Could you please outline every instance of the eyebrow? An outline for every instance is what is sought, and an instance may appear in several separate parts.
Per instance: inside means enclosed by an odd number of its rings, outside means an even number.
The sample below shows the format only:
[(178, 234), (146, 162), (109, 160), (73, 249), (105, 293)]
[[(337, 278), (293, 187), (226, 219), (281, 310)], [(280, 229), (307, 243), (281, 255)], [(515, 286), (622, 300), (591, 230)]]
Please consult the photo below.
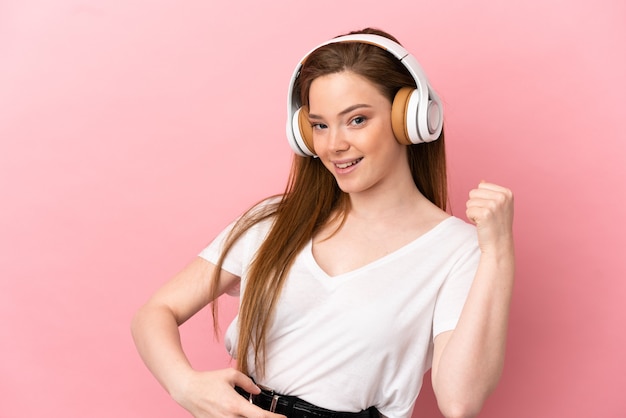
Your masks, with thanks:
[[(343, 110), (338, 114), (338, 116), (342, 116), (353, 111), (357, 109), (364, 108), (371, 108), (372, 106), (368, 104), (357, 104), (350, 106)], [(322, 117), (321, 116), (309, 113), (309, 118), (312, 119), (322, 119)]]

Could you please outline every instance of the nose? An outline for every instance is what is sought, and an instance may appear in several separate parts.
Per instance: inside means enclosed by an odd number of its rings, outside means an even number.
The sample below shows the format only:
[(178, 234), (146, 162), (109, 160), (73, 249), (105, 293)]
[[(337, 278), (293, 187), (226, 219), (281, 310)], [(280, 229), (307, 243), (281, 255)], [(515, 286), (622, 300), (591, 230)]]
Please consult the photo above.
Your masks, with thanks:
[(340, 152), (349, 149), (349, 143), (346, 139), (345, 132), (340, 128), (334, 128), (330, 129), (328, 141), (329, 150), (333, 152)]

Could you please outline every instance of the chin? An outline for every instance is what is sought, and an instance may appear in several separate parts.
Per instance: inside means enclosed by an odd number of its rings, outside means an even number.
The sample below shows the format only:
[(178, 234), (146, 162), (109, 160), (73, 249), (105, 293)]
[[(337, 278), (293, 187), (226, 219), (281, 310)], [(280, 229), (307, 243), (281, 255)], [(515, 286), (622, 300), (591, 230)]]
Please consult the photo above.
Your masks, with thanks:
[(368, 189), (364, 187), (351, 184), (343, 184), (339, 182), (337, 184), (341, 191), (347, 194), (350, 194), (362, 192)]

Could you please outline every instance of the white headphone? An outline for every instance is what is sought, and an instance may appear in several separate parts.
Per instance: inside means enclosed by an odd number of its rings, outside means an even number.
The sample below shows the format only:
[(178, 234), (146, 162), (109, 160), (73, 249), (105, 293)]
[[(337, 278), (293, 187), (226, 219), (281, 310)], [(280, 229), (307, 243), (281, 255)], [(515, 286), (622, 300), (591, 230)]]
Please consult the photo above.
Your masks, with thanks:
[(307, 118), (307, 112), (303, 110), (299, 97), (294, 93), (294, 86), (304, 62), (312, 52), (325, 45), (342, 42), (357, 42), (370, 44), (386, 50), (392, 54), (405, 66), (416, 82), (416, 88), (406, 87), (400, 89), (393, 100), (392, 109), (392, 128), (398, 142), (407, 145), (433, 141), (440, 137), (443, 124), (443, 108), (440, 98), (430, 85), (424, 72), (416, 59), (397, 43), (383, 36), (371, 34), (356, 34), (337, 37), (319, 45), (302, 58), (294, 70), (289, 86), (288, 97), (288, 111), (286, 131), (289, 144), (295, 153), (302, 156), (316, 156), (313, 146), (312, 129)]

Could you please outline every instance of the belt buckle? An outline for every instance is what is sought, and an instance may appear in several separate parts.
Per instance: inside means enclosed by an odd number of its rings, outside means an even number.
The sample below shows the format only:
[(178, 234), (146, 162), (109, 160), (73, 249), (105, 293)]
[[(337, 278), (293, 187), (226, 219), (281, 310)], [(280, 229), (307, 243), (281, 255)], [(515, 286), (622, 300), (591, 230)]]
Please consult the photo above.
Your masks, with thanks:
[(269, 411), (270, 412), (274, 413), (276, 411), (276, 407), (279, 399), (280, 399), (281, 395), (276, 394), (274, 390), (263, 386), (261, 385), (256, 385), (263, 390), (270, 393), (268, 394), (273, 397), (272, 398), (270, 406)]
[(280, 395), (278, 395), (274, 394), (272, 398), (272, 399), (269, 411), (270, 412), (274, 413), (276, 410), (277, 403), (279, 398), (280, 398)]

